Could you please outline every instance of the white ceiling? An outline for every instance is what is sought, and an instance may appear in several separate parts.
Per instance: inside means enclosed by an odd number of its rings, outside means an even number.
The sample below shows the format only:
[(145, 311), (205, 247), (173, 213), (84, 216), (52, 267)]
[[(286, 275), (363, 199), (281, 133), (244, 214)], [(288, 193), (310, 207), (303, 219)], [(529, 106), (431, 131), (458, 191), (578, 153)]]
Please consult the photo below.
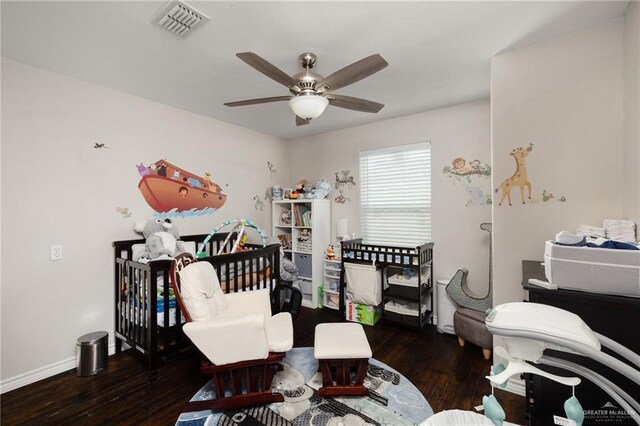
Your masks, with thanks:
[[(490, 58), (502, 51), (570, 32), (624, 15), (628, 1), (472, 2), (187, 2), (212, 18), (183, 39), (152, 24), (149, 19), (168, 2), (58, 2), (2, 1), (2, 55), (18, 61), (283, 138), (290, 139), (387, 119), (489, 97)], [(262, 97), (288, 95), (288, 90), (235, 57), (235, 52), (253, 51), (290, 75), (299, 72), (298, 55), (308, 50), (319, 56), (315, 71), (325, 76), (361, 58), (379, 52), (390, 65), (373, 76), (335, 92), (370, 99), (386, 105), (378, 114), (371, 114), (330, 107), (309, 125), (297, 127), (286, 102), (231, 108), (223, 106), (224, 102)]]

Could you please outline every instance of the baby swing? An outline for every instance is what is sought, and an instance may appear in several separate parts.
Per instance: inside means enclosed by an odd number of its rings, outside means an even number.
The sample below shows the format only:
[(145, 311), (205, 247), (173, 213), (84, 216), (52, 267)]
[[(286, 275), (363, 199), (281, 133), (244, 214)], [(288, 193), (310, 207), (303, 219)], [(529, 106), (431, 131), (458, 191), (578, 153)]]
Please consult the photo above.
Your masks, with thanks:
[[(575, 422), (576, 426), (582, 426), (584, 419), (584, 410), (575, 395), (575, 386), (581, 383), (581, 379), (576, 377), (565, 377), (548, 373), (538, 368), (530, 363), (542, 364), (569, 371), (579, 375), (598, 386), (614, 399), (633, 421), (640, 425), (640, 403), (620, 387), (607, 378), (577, 363), (543, 354), (546, 349), (571, 353), (595, 360), (603, 365), (620, 372), (636, 384), (640, 385), (640, 356), (632, 351), (609, 338), (593, 331), (577, 315), (561, 309), (547, 305), (525, 302), (514, 302), (500, 305), (490, 311), (485, 321), (488, 330), (495, 336), (502, 337), (505, 347), (495, 347), (495, 353), (508, 362), (506, 367), (502, 364), (494, 365), (491, 376), (486, 376), (493, 384), (504, 387), (509, 378), (524, 373), (536, 374), (564, 385), (572, 387), (572, 395), (564, 402), (564, 407), (566, 418)], [(492, 394), (482, 398), (485, 417), (472, 412), (456, 410), (444, 411), (435, 415), (423, 422), (423, 426), (488, 425), (502, 426), (505, 418), (504, 411), (493, 394), (493, 387)], [(600, 347), (605, 347), (618, 356), (614, 357), (602, 351)]]
[(483, 296), (476, 294), (469, 289), (466, 280), (469, 271), (465, 268), (458, 270), (446, 287), (446, 291), (453, 301), (456, 302), (459, 306), (481, 312), (483, 313), (492, 308), (493, 295), (492, 276), (493, 278), (492, 267), (492, 223), (481, 223), (480, 229), (488, 232), (490, 240), (489, 249), (489, 285), (487, 294)]

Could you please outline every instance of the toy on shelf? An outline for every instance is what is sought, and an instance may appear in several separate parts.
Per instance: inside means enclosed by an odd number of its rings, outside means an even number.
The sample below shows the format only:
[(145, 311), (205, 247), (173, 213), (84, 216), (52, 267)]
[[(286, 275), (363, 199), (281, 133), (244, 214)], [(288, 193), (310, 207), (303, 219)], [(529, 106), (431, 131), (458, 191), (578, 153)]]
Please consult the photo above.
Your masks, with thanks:
[(331, 191), (331, 183), (325, 178), (321, 178), (315, 185), (311, 184), (306, 180), (302, 180), (295, 185), (294, 189), (289, 192), (285, 191), (284, 198), (295, 199), (323, 199), (328, 197), (328, 195)]
[(291, 225), (292, 215), (292, 214), (291, 210), (283, 210), (280, 216), (280, 224), (285, 225)]
[(283, 191), (282, 187), (278, 185), (274, 185), (271, 189), (271, 194), (272, 200), (278, 201), (283, 199)]
[(306, 198), (310, 198), (321, 199), (327, 198), (329, 193), (331, 192), (331, 183), (325, 178), (323, 178), (317, 182), (315, 188), (312, 188), (310, 192)]
[(336, 260), (335, 249), (333, 245), (329, 245), (326, 250), (325, 253), (326, 259), (329, 260)]
[(283, 250), (290, 250), (291, 248), (291, 244), (286, 234), (279, 234), (281, 235), (277, 235), (277, 237)]
[(298, 194), (297, 198), (305, 198), (305, 193), (311, 188), (307, 180), (305, 179), (304, 179), (300, 181), (295, 185), (294, 190), (292, 194), (294, 193)]

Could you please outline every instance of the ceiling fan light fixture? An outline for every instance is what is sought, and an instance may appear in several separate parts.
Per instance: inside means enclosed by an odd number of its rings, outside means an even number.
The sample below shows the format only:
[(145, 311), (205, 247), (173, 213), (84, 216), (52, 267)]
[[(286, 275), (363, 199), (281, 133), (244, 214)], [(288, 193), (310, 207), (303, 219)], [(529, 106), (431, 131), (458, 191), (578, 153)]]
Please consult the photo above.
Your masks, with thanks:
[(316, 118), (322, 114), (329, 103), (328, 99), (319, 95), (313, 94), (303, 95), (294, 96), (289, 102), (289, 106), (298, 117), (309, 120)]

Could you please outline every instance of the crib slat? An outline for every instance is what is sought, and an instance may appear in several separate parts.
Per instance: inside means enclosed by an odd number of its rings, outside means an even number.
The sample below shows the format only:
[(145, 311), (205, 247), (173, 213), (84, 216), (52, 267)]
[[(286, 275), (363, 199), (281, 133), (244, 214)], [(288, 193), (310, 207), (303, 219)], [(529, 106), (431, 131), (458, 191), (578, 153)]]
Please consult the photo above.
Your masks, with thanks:
[(247, 270), (246, 265), (247, 267), (247, 260), (245, 259), (240, 261), (241, 269), (240, 268), (241, 274), (240, 274), (242, 281), (242, 290), (245, 291), (246, 291), (246, 275), (245, 271)]
[[(256, 283), (256, 277), (254, 275), (255, 272), (257, 276), (257, 271), (254, 271), (254, 263), (255, 262), (250, 259), (248, 262), (249, 279), (250, 283), (250, 289), (254, 291), (254, 283), (257, 287), (259, 283)], [(258, 261), (261, 259), (259, 258), (256, 260)]]
[[(169, 331), (170, 329), (170, 313), (169, 290), (169, 285), (168, 270), (164, 269), (161, 274), (163, 281), (162, 287), (163, 295), (163, 303), (164, 309), (163, 314), (164, 326), (161, 328), (162, 338), (161, 340), (163, 348), (167, 348), (170, 341)], [(160, 275), (156, 271), (156, 276)]]

